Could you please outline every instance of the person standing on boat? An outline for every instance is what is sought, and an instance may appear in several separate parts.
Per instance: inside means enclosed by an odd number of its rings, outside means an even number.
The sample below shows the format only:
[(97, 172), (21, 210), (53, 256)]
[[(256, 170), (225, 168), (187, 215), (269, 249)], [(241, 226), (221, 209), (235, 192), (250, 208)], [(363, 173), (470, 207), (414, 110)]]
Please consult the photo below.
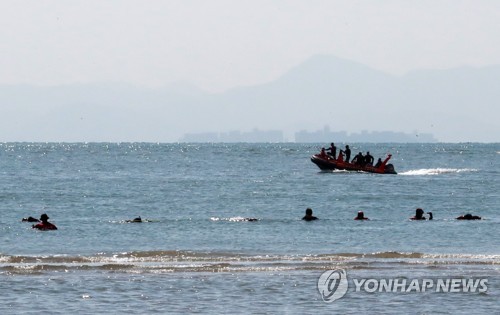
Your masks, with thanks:
[(374, 158), (375, 157), (371, 156), (369, 151), (367, 151), (367, 153), (364, 157), (364, 161), (365, 165), (373, 166)]
[(337, 149), (333, 142), (332, 142), (330, 146), (331, 147), (326, 150), (331, 152), (329, 153), (328, 154), (334, 159), (336, 159), (336, 153)]
[(351, 151), (348, 144), (347, 146), (346, 144), (345, 149), (343, 152), (345, 155), (345, 162), (349, 163), (350, 161)]

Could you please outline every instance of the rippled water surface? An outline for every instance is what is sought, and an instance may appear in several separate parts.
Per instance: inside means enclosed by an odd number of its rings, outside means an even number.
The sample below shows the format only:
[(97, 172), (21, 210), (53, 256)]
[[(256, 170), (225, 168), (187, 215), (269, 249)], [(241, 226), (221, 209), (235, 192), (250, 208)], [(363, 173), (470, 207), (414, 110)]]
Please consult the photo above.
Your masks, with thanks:
[[(391, 153), (397, 176), (346, 172), (321, 172), (309, 159), (323, 144), (151, 144), (147, 143), (113, 144), (72, 144), (2, 143), (0, 147), (0, 196), (3, 219), (0, 225), (0, 313), (22, 314), (42, 310), (58, 313), (103, 313), (107, 312), (148, 313), (308, 313), (450, 313), (490, 312), (499, 308), (500, 222), (498, 207), (500, 200), (498, 179), (500, 162), (500, 144), (351, 144), (352, 152), (369, 151), (377, 158)], [(323, 271), (344, 268), (350, 277), (487, 277), (489, 281), (487, 293), (379, 293), (351, 292), (335, 303), (324, 303), (317, 287), (317, 281)], [(47, 212), (58, 231), (36, 231), (20, 218), (39, 215)], [(433, 221), (410, 221), (418, 206), (434, 214)], [(481, 221), (456, 221), (456, 216), (471, 213), (483, 217)], [(301, 220), (308, 206), (320, 220), (308, 223)], [(352, 220), (361, 209), (370, 220), (362, 222)], [(127, 223), (140, 215), (144, 223)]]

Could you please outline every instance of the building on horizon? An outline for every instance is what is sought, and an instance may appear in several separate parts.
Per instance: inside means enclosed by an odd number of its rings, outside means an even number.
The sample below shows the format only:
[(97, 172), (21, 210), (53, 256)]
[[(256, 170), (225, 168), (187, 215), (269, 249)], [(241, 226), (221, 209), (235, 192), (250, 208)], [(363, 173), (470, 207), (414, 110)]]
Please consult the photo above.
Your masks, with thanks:
[(370, 131), (364, 130), (359, 133), (351, 133), (349, 134), (345, 131), (330, 131), (329, 126), (325, 126), (322, 130), (312, 131), (312, 132), (304, 130), (295, 133), (295, 142), (300, 143), (337, 142), (349, 143), (362, 142), (367, 142), (388, 143), (392, 142), (399, 143), (433, 143), (438, 142), (431, 133), (420, 133), (416, 132), (412, 133), (408, 133), (391, 131)]

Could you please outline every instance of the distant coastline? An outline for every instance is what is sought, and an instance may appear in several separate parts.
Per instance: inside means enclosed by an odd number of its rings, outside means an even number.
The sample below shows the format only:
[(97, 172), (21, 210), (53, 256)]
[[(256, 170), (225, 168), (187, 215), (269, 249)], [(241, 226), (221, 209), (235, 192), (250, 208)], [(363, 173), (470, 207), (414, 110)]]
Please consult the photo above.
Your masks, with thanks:
[[(421, 70), (398, 76), (391, 75), (357, 63), (327, 55), (317, 55), (300, 64), (273, 81), (254, 86), (238, 87), (219, 93), (211, 94), (191, 86), (169, 86), (155, 89), (118, 83), (75, 84), (64, 86), (0, 85), (0, 133), (2, 141), (71, 142), (176, 142), (180, 141), (195, 142), (393, 142), (415, 143), (436, 142), (430, 132), (442, 142), (478, 142), (497, 143), (500, 127), (496, 120), (500, 94), (496, 82), (500, 82), (500, 65), (478, 68), (466, 67), (443, 70)], [(326, 124), (331, 130), (323, 130)]]
[(260, 130), (256, 129), (246, 132), (242, 131), (216, 132), (186, 133), (178, 142), (195, 142), (199, 143), (210, 142), (235, 143), (236, 142), (261, 143), (274, 143), (285, 142), (308, 143), (327, 142), (325, 143), (336, 142), (348, 142), (353, 143), (357, 142), (372, 143), (390, 142), (395, 143), (435, 143), (439, 141), (431, 133), (417, 133), (419, 132), (410, 133), (391, 131), (371, 131), (363, 130), (358, 133), (349, 133), (346, 131), (331, 131), (329, 127), (325, 125), (324, 129), (313, 131), (302, 130), (294, 133), (294, 139), (288, 139), (284, 136), (284, 132), (280, 130)]

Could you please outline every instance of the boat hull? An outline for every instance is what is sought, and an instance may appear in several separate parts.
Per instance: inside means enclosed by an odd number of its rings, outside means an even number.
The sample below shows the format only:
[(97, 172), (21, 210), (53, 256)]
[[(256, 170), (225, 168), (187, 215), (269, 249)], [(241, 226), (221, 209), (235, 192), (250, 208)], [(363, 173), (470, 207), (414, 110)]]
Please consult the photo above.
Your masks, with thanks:
[(353, 171), (374, 173), (381, 174), (397, 174), (392, 164), (386, 164), (381, 166), (377, 168), (372, 166), (363, 166), (350, 163), (342, 162), (332, 159), (328, 157), (322, 157), (319, 155), (313, 155), (310, 160), (315, 164), (322, 170), (340, 170)]

